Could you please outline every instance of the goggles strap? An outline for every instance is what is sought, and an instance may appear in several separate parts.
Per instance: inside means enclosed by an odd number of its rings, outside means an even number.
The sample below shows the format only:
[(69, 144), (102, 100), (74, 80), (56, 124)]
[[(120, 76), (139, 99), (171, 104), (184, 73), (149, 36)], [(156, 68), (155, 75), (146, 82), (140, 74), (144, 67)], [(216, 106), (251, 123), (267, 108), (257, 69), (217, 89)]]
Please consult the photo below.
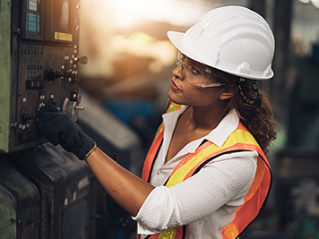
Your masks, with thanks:
[[(237, 84), (240, 92), (241, 96), (245, 103), (250, 104), (250, 105), (255, 103), (255, 102), (258, 98), (259, 93), (258, 91), (258, 87), (255, 80), (252, 80), (243, 78), (239, 78), (239, 80)], [(249, 91), (250, 95), (246, 96), (243, 90), (243, 85), (245, 84), (249, 86)]]

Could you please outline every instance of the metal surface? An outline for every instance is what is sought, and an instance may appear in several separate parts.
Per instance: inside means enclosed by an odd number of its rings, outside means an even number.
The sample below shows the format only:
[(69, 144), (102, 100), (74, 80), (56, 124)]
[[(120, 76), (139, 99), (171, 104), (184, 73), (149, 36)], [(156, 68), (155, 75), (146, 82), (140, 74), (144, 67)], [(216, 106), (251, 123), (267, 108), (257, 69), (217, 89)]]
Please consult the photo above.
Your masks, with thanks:
[(1, 84), (0, 91), (0, 109), (1, 113), (0, 120), (0, 141), (1, 149), (8, 151), (9, 145), (9, 141), (11, 130), (10, 124), (13, 117), (12, 114), (13, 113), (10, 109), (10, 104), (15, 104), (14, 97), (11, 96), (15, 93), (15, 82), (10, 80), (15, 77), (16, 67), (13, 59), (15, 51), (14, 46), (16, 46), (16, 35), (11, 35), (11, 1), (0, 0), (1, 7), (0, 8), (0, 21), (1, 25), (0, 32), (0, 80)]
[[(90, 238), (89, 233), (88, 224), (90, 220), (90, 214), (88, 210), (90, 186), (92, 175), (85, 162), (78, 160), (75, 155), (67, 152), (60, 147), (55, 147), (48, 143), (16, 153), (10, 154), (10, 160), (20, 172), (31, 181), (38, 188), (41, 198), (41, 216), (40, 239), (61, 238), (66, 238), (63, 234), (73, 232), (75, 238)], [(69, 227), (71, 220), (76, 229), (76, 232)], [(72, 213), (72, 208), (78, 208), (77, 214)]]
[(9, 163), (1, 154), (0, 156), (0, 225), (1, 239), (10, 239), (39, 238), (40, 226), (40, 195), (38, 190), (35, 185), (13, 167)]
[[(78, 102), (77, 91), (79, 78), (78, 73), (78, 64), (82, 62), (79, 54), (79, 18), (80, 4), (79, 0), (61, 1), (46, 0), (42, 1), (14, 0), (1, 0), (0, 19), (1, 28), (0, 33), (0, 75), (1, 79), (0, 96), (0, 151), (8, 153), (32, 147), (46, 141), (37, 133), (37, 112), (40, 106), (52, 100), (62, 111), (65, 100), (76, 106)], [(68, 17), (63, 25), (57, 24), (63, 17), (64, 4), (67, 4)], [(70, 110), (76, 121), (77, 109)]]

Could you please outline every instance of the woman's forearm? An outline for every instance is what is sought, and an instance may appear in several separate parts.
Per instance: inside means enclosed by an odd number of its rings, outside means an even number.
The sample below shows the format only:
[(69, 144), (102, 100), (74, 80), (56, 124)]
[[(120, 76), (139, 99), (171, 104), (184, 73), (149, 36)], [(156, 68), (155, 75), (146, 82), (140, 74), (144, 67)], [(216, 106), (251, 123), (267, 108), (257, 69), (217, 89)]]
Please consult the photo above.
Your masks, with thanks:
[(129, 213), (135, 217), (145, 200), (149, 194), (154, 188), (152, 185), (146, 182), (142, 179), (130, 172), (115, 162), (114, 160), (104, 153), (97, 147), (89, 156), (86, 160), (87, 163), (96, 177), (104, 188), (115, 201), (124, 209)]

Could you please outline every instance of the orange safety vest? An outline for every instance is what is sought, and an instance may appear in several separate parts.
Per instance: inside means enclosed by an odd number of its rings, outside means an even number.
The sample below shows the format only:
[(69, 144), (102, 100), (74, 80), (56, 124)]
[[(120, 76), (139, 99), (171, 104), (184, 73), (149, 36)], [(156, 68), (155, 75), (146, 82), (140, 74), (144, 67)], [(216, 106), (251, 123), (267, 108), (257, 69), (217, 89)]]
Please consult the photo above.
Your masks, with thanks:
[[(207, 141), (197, 148), (194, 153), (191, 153), (185, 156), (174, 169), (165, 185), (168, 187), (175, 185), (185, 180), (198, 172), (201, 168), (218, 156), (234, 152), (247, 151), (257, 151), (259, 155), (257, 158), (257, 169), (253, 183), (244, 198), (245, 203), (237, 208), (235, 219), (222, 230), (223, 239), (234, 239), (256, 218), (265, 202), (271, 185), (271, 175), (270, 166), (265, 155), (254, 138), (244, 125), (240, 122), (236, 130), (232, 133), (230, 135), (221, 147), (219, 147), (211, 142)], [(159, 128), (146, 158), (143, 169), (142, 177), (145, 181), (149, 181), (155, 159), (163, 139), (164, 126), (162, 124)], [(168, 229), (161, 233), (149, 236), (146, 238), (153, 239), (157, 238), (160, 239), (180, 239), (185, 238), (186, 226), (187, 225)], [(171, 112), (180, 109), (180, 106), (171, 102), (166, 112)]]

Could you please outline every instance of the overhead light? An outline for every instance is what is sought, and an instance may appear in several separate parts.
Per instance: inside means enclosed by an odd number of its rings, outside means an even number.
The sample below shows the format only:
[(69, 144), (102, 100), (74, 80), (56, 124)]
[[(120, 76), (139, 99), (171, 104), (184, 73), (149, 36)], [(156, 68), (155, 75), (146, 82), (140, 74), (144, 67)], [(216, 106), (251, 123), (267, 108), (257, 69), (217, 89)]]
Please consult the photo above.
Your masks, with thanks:
[(309, 3), (311, 1), (309, 0), (299, 0), (300, 2), (305, 3)]

